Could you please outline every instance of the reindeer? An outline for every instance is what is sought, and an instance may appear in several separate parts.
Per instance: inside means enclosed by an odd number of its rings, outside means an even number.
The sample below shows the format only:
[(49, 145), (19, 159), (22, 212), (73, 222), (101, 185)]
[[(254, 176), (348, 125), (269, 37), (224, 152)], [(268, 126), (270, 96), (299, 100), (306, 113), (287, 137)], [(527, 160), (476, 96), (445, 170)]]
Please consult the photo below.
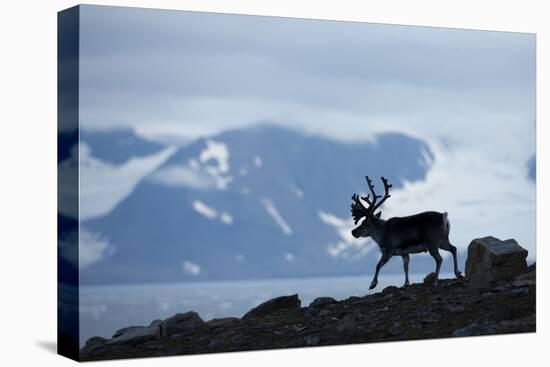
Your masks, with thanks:
[(376, 242), (382, 254), (381, 258), (377, 264), (374, 277), (370, 285), (369, 290), (377, 286), (380, 269), (385, 265), (392, 256), (402, 256), (405, 275), (404, 287), (409, 285), (408, 267), (409, 261), (409, 254), (424, 252), (429, 252), (436, 262), (435, 277), (434, 284), (437, 284), (442, 260), (438, 249), (449, 251), (453, 255), (455, 277), (459, 278), (463, 277), (457, 266), (457, 250), (449, 241), (450, 224), (446, 212), (442, 213), (433, 211), (428, 211), (405, 217), (395, 217), (385, 220), (381, 218), (381, 212), (374, 213), (390, 197), (389, 190), (392, 186), (385, 177), (381, 177), (384, 187), (384, 196), (376, 195), (373, 184), (370, 178), (365, 176), (372, 196), (372, 201), (369, 194), (361, 199), (367, 203), (368, 207), (364, 206), (357, 194), (352, 195), (351, 213), (356, 225), (361, 218), (365, 218), (359, 226), (351, 231), (354, 238), (370, 237)]

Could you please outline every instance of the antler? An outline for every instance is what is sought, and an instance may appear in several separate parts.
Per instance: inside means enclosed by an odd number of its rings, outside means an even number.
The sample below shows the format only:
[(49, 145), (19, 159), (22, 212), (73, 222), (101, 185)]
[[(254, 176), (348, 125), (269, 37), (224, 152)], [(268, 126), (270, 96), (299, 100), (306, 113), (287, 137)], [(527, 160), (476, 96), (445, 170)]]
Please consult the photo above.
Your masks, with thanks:
[[(385, 177), (382, 176), (381, 179), (384, 185), (384, 196), (376, 195), (371, 179), (367, 176), (366, 175), (366, 179), (370, 190), (373, 196), (373, 200), (372, 203), (369, 203), (369, 208), (373, 214), (391, 195), (389, 194), (389, 190), (392, 186)], [(381, 202), (377, 200), (381, 198)]]
[[(385, 177), (382, 176), (381, 179), (384, 185), (384, 196), (376, 195), (372, 181), (368, 176), (365, 176), (368, 185), (370, 190), (373, 197), (372, 202), (370, 199), (370, 194), (365, 197), (360, 197), (370, 206), (367, 208), (363, 205), (355, 193), (352, 197), (353, 202), (351, 208), (352, 215), (356, 225), (358, 220), (364, 216), (367, 217), (374, 214), (375, 211), (390, 197), (389, 190), (392, 186)], [(382, 199), (379, 201), (377, 200)]]
[(351, 206), (351, 211), (355, 224), (357, 224), (360, 219), (365, 216), (368, 216), (370, 212), (369, 209), (364, 206), (359, 199), (359, 197), (357, 194), (353, 194), (352, 199), (353, 202)]

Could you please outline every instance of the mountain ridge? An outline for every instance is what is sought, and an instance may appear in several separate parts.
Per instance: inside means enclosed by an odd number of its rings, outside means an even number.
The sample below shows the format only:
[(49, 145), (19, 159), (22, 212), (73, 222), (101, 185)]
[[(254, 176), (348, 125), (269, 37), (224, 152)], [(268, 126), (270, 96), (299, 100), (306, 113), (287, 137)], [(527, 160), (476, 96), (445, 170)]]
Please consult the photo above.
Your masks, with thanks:
[[(113, 248), (112, 254), (80, 272), (83, 284), (184, 281), (357, 274), (373, 265), (373, 246), (362, 240), (357, 242), (349, 238), (349, 198), (353, 192), (365, 191), (363, 175), (387, 176), (398, 189), (405, 181), (424, 180), (432, 155), (426, 143), (399, 133), (380, 134), (373, 142), (346, 143), (314, 135), (306, 135), (294, 130), (265, 124), (257, 127), (231, 130), (196, 141), (179, 149), (150, 175), (142, 180), (130, 195), (125, 198), (106, 216), (83, 222), (83, 227), (108, 239)], [(433, 260), (420, 261), (433, 267)]]

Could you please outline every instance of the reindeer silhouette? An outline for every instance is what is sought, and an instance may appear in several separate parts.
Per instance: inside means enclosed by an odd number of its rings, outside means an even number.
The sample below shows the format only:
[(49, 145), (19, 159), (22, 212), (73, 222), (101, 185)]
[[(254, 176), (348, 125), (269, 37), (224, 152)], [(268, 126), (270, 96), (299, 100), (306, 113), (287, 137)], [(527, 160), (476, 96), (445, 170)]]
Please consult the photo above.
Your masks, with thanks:
[[(403, 260), (405, 279), (404, 287), (409, 285), (408, 267), (409, 261), (409, 254), (424, 252), (429, 252), (436, 262), (435, 277), (434, 284), (437, 284), (442, 260), (438, 249), (449, 251), (453, 255), (455, 277), (460, 278), (464, 277), (458, 269), (456, 247), (451, 244), (449, 240), (450, 225), (447, 212), (442, 213), (433, 211), (428, 211), (405, 217), (395, 217), (385, 220), (381, 218), (381, 212), (374, 213), (390, 197), (389, 190), (392, 186), (385, 177), (381, 177), (384, 187), (384, 196), (376, 195), (371, 179), (365, 176), (372, 196), (372, 201), (369, 195), (360, 198), (357, 194), (352, 195), (351, 213), (356, 225), (361, 218), (365, 218), (359, 226), (351, 231), (354, 238), (365, 237), (370, 237), (377, 243), (382, 255), (377, 265), (374, 277), (370, 285), (369, 290), (377, 286), (380, 269), (385, 265), (392, 256), (401, 256)], [(364, 201), (368, 206), (367, 208), (360, 199)]]

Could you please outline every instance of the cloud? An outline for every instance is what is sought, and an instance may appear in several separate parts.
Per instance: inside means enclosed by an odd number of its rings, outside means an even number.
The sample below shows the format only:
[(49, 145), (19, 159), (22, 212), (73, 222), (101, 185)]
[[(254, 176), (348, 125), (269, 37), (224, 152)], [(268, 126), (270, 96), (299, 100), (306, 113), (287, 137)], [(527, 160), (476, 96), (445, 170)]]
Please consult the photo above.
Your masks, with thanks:
[(479, 155), (478, 152), (467, 149), (460, 149), (449, 152), (442, 147), (432, 146), (435, 157), (434, 161), (425, 181), (407, 182), (402, 188), (392, 190), (392, 196), (384, 205), (382, 209), (383, 217), (404, 216), (428, 210), (447, 211), (451, 225), (450, 238), (451, 242), (460, 249), (465, 249), (473, 238), (491, 235), (503, 239), (514, 238), (529, 251), (529, 259), (534, 260), (536, 255), (535, 187), (524, 172), (517, 167), (525, 167), (525, 163), (511, 156), (504, 160), (500, 154), (489, 154)]
[(150, 181), (168, 186), (183, 187), (187, 187), (200, 190), (206, 190), (216, 188), (216, 181), (209, 175), (202, 171), (183, 165), (172, 165), (163, 168), (154, 173), (150, 178)]
[(352, 236), (351, 232), (356, 226), (351, 218), (344, 219), (323, 211), (319, 211), (318, 214), (322, 222), (333, 228), (341, 239), (333, 243), (328, 243), (326, 246), (326, 250), (329, 255), (336, 258), (341, 257), (346, 258), (352, 255), (357, 259), (362, 257), (369, 253), (372, 249), (376, 248), (376, 245), (371, 238), (359, 238), (357, 239)]
[[(80, 190), (80, 219), (85, 220), (101, 216), (108, 213), (122, 200), (129, 195), (140, 181), (163, 163), (175, 152), (175, 148), (169, 147), (157, 153), (141, 158), (132, 158), (122, 165), (115, 166), (93, 157), (87, 144), (81, 142), (79, 146)], [(63, 162), (59, 168), (63, 177)]]
[(93, 232), (82, 228), (80, 229), (79, 244), (79, 259), (80, 269), (84, 269), (102, 260), (106, 257), (111, 255), (115, 252), (115, 247), (111, 243), (109, 239), (96, 232)]
[(341, 139), (364, 139), (381, 129), (401, 129), (432, 139), (444, 136), (459, 140), (474, 139), (485, 140), (498, 129), (510, 139), (523, 128), (532, 135), (535, 112), (535, 35), (529, 34), (296, 19), (121, 8), (87, 7), (82, 11), (81, 68), (81, 118), (85, 126), (97, 128), (103, 124), (129, 126), (147, 134), (202, 136), (268, 119), (286, 125)]
[[(137, 9), (84, 6), (81, 16), (80, 118), (83, 126), (92, 129), (130, 126), (145, 136), (181, 136), (187, 139), (214, 134), (227, 129), (252, 125), (263, 120), (344, 141), (368, 140), (377, 132), (392, 131), (403, 132), (428, 142), (437, 156), (425, 182), (410, 183), (395, 192), (384, 215), (406, 215), (427, 209), (448, 210), (452, 226), (451, 239), (462, 249), (474, 236), (491, 234), (503, 237), (515, 237), (535, 255), (534, 223), (535, 219), (534, 185), (525, 183), (525, 163), (535, 150), (535, 35), (531, 34), (356, 23)], [(157, 176), (163, 183), (211, 188), (213, 178), (217, 188), (227, 187), (233, 179), (224, 173), (224, 149), (214, 144), (212, 165), (196, 159), (194, 172), (193, 163), (171, 168)], [(345, 226), (328, 216), (323, 217), (340, 235), (340, 241), (332, 244), (332, 254), (346, 254), (350, 244), (344, 236)], [(273, 205), (262, 202), (268, 213), (287, 234), (293, 232)]]

